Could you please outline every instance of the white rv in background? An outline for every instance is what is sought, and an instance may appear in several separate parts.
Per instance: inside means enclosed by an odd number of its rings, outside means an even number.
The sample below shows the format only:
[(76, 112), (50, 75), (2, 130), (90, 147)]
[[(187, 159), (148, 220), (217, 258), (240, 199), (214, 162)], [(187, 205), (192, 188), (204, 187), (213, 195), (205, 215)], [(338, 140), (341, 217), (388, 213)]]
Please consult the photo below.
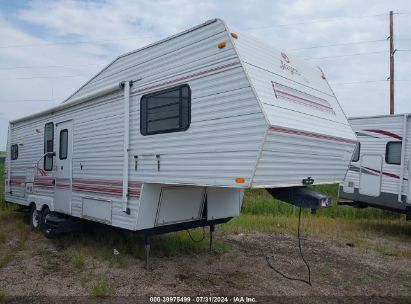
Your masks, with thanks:
[[(5, 200), (31, 209), (31, 220), (34, 227), (45, 225), (48, 232), (64, 218), (79, 218), (100, 222), (149, 235), (156, 233), (201, 226), (209, 226), (227, 221), (240, 213), (244, 189), (254, 188), (287, 189), (280, 195), (287, 195), (309, 184), (329, 184), (341, 182), (345, 177), (357, 140), (341, 108), (322, 71), (247, 35), (229, 29), (222, 20), (215, 19), (143, 48), (118, 57), (65, 101), (56, 107), (11, 122), (9, 127), (6, 187)], [(296, 195), (284, 200), (295, 204)], [(324, 207), (330, 201), (322, 201)]]
[(350, 118), (349, 121), (357, 136), (359, 141), (346, 177), (339, 189), (339, 195), (342, 204), (347, 204), (359, 207), (370, 206), (396, 211), (407, 214), (407, 220), (411, 215), (411, 189), (410, 185), (411, 177), (411, 144), (410, 140), (411, 134), (410, 114), (401, 114), (399, 115), (391, 115)]

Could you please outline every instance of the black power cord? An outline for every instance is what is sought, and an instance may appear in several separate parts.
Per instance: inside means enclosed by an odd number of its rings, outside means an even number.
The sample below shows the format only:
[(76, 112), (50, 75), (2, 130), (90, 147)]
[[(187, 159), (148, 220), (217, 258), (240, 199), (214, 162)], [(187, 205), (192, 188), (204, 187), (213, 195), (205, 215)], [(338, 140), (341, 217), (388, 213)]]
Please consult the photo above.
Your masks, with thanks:
[(203, 226), (203, 234), (201, 239), (199, 240), (195, 240), (192, 236), (189, 230), (188, 229), (186, 230), (190, 238), (193, 242), (202, 242), (205, 238), (205, 229)]
[(308, 264), (303, 255), (301, 245), (300, 234), (301, 214), (302, 209), (300, 206), (299, 210), (298, 223), (298, 228), (297, 233), (299, 252), (301, 257), (307, 268), (308, 272), (308, 280), (299, 278), (296, 278), (290, 277), (281, 272), (274, 267), (270, 262), (270, 257), (267, 256), (266, 259), (269, 267), (277, 273), (289, 280), (298, 281), (305, 283), (311, 286), (312, 286), (311, 279), (311, 270)]

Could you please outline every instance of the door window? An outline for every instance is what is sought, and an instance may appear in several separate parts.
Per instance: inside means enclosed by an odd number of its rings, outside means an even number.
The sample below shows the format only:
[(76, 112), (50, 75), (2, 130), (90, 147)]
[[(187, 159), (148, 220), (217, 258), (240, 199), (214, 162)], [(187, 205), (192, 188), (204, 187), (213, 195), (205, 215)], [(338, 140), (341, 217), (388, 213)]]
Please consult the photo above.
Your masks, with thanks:
[[(55, 151), (54, 150), (54, 125), (52, 122), (45, 124), (44, 139), (44, 153), (51, 152)], [(53, 167), (53, 157), (52, 155), (48, 155), (44, 157), (44, 161), (43, 166), (45, 171), (51, 171)]]
[(59, 152), (59, 159), (62, 160), (67, 159), (68, 147), (68, 130), (66, 129), (60, 131), (60, 135)]

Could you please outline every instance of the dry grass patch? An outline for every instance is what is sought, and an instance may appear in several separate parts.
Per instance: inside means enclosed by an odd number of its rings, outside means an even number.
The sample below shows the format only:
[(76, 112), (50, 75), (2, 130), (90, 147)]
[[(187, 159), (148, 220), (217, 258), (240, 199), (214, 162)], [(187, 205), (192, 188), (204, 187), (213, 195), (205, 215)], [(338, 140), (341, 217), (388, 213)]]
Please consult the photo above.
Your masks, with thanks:
[(81, 271), (82, 270), (85, 268), (85, 255), (80, 251), (76, 249), (70, 248), (66, 248), (62, 253), (62, 255), (65, 259), (67, 261), (77, 270)]
[(99, 281), (93, 284), (90, 290), (91, 294), (96, 297), (100, 298), (104, 298), (113, 296), (115, 291), (112, 285), (111, 285), (105, 281), (101, 280), (99, 280)]

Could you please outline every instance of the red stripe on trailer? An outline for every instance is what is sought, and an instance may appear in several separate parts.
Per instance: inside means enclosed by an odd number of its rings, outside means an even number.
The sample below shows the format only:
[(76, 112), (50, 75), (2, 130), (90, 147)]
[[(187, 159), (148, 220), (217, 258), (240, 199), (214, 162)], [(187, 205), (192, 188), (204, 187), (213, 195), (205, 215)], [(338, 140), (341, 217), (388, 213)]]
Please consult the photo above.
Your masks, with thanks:
[(349, 143), (353, 143), (351, 144), (357, 143), (357, 141), (344, 138), (337, 137), (321, 134), (304, 131), (299, 130), (295, 130), (281, 127), (270, 127), (269, 130), (271, 131), (290, 134), (302, 136), (309, 137), (326, 140), (342, 142)]
[(307, 99), (302, 97), (300, 97), (296, 95), (282, 91), (277, 89), (277, 93), (279, 93), (283, 95), (289, 96), (293, 98), (295, 98), (304, 102), (305, 103), (309, 103), (314, 105), (317, 106), (323, 107), (329, 110), (333, 111), (332, 107), (327, 106)]
[[(111, 185), (117, 185), (122, 186), (123, 182), (122, 181), (104, 180), (96, 180), (80, 179), (76, 178), (72, 180), (74, 181), (73, 182), (77, 183), (92, 184)], [(136, 182), (129, 182), (129, 188), (130, 186), (134, 187), (138, 187), (142, 186), (142, 183)]]
[[(368, 167), (363, 166), (361, 167), (377, 173), (381, 173), (386, 176), (398, 179), (402, 178), (400, 176), (395, 174), (383, 171), (382, 171)], [(408, 180), (407, 178), (403, 178), (404, 180)]]
[[(290, 101), (322, 110), (335, 114), (333, 109), (327, 100), (321, 98), (302, 91), (300, 91), (282, 84), (280, 84), (274, 81), (271, 81), (272, 86), (276, 98), (284, 99)], [(295, 95), (300, 93), (302, 96)], [(286, 92), (287, 88), (290, 92)], [(311, 97), (311, 99), (305, 98), (307, 97)], [(294, 91), (296, 94), (292, 94)]]
[[(95, 187), (73, 186), (73, 191), (84, 192), (96, 193), (106, 195), (122, 196), (122, 191), (119, 189), (103, 188)], [(46, 188), (69, 189), (69, 187), (52, 186), (43, 184), (35, 184), (36, 187)], [(129, 190), (128, 192), (129, 196), (135, 198), (139, 198), (142, 191), (138, 190)]]
[(366, 129), (368, 130), (363, 130), (369, 132), (376, 133), (384, 135), (395, 138), (399, 140), (402, 140), (402, 137), (394, 133), (388, 131), (376, 129)]
[[(122, 194), (122, 190), (120, 189), (105, 188), (97, 187), (83, 186), (77, 185), (73, 185), (73, 191), (89, 192), (105, 194), (114, 195), (118, 195), (118, 196)], [(141, 192), (140, 190), (129, 190), (128, 193), (132, 197), (139, 197)]]

